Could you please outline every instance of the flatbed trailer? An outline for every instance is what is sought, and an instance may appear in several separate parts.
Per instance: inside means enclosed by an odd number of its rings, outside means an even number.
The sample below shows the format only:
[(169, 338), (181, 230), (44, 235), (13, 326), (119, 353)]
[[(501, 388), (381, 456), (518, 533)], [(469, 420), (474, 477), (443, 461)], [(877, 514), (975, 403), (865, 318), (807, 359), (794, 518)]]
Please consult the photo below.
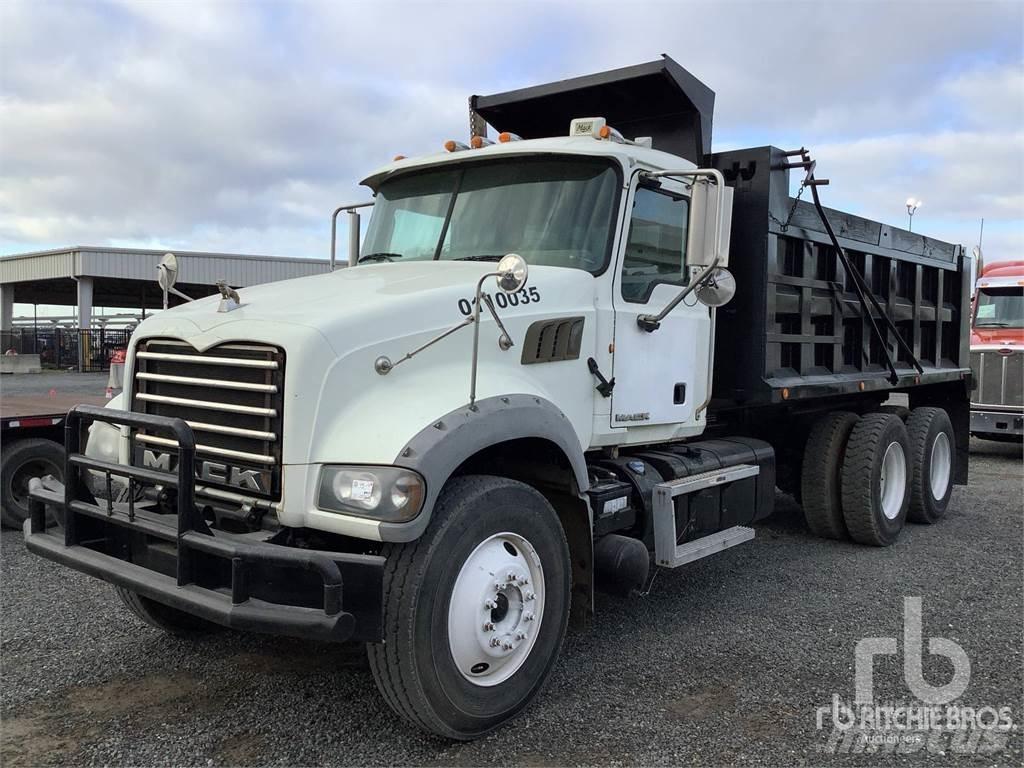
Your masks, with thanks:
[(61, 481), (64, 476), (64, 429), (67, 413), (78, 404), (106, 405), (105, 397), (85, 396), (78, 394), (34, 393), (32, 394), (4, 395), (0, 398), (0, 518), (5, 527), (19, 528), (28, 516), (28, 480), (35, 476), (50, 475)]

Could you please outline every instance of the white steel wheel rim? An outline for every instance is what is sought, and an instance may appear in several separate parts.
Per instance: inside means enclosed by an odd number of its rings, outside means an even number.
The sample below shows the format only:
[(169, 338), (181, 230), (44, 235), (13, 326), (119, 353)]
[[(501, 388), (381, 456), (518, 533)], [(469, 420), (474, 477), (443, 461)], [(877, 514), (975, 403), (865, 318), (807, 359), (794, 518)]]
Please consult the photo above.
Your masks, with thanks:
[(906, 459), (902, 446), (897, 442), (892, 442), (887, 447), (882, 460), (880, 474), (880, 504), (883, 515), (890, 520), (896, 519), (902, 507), (906, 491)]
[(951, 448), (949, 438), (946, 432), (939, 432), (931, 446), (930, 465), (930, 490), (934, 500), (941, 500), (945, 495), (949, 486), (951, 474), (952, 460)]
[(479, 686), (496, 686), (511, 677), (526, 661), (537, 639), (542, 622), (545, 600), (544, 576), (540, 558), (533, 546), (519, 534), (503, 532), (491, 536), (479, 544), (463, 563), (452, 590), (448, 614), (449, 646), (455, 666), (468, 681)]

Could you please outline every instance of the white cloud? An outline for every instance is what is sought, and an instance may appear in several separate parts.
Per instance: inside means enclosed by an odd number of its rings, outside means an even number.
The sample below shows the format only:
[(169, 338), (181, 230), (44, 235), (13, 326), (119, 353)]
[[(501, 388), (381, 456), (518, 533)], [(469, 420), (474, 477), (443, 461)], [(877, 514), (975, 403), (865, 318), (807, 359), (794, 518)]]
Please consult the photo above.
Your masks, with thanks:
[(1016, 3), (585, 3), (508, 4), (431, 3), (180, 3), (119, 1), (110, 3), (5, 2), (0, 7), (0, 253), (74, 242), (151, 245), (306, 256), (327, 254), (329, 213), (336, 204), (363, 198), (357, 179), (396, 154), (421, 154), (467, 132), (466, 97), (648, 60), (664, 50), (717, 91), (716, 144), (810, 145), (833, 184), (825, 193), (828, 203), (901, 224), (902, 202), (911, 194), (925, 198), (919, 224), (942, 239), (962, 239), (983, 215), (992, 223), (991, 259), (999, 248), (1020, 248), (1023, 95), (1020, 32), (1024, 7)]

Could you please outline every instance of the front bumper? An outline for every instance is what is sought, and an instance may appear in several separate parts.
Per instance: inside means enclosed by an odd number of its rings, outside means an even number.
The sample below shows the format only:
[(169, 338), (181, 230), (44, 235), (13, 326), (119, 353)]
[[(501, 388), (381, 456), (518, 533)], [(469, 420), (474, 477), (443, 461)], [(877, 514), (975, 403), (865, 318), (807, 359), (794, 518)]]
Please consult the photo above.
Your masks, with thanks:
[(972, 410), (970, 416), (970, 429), (971, 433), (983, 434), (988, 435), (993, 434), (1019, 436), (1024, 435), (1024, 414), (1020, 411), (1002, 411)]
[[(31, 515), (24, 528), (26, 546), (34, 553), (185, 612), (234, 629), (333, 641), (381, 639), (384, 558), (374, 555), (304, 549), (269, 541), (269, 532), (233, 533), (209, 528), (194, 500), (194, 439), (191, 428), (181, 420), (80, 405), (69, 412), (65, 428), (67, 453), (64, 485), (33, 481), (30, 496)], [(173, 473), (91, 459), (79, 451), (83, 420), (105, 422), (162, 431), (175, 438), (179, 446), (178, 466)], [(111, 475), (128, 478), (127, 502), (99, 501), (89, 492), (81, 475), (86, 470), (103, 473), (109, 488)], [(136, 501), (139, 489), (158, 486), (166, 492), (163, 508)], [(63, 528), (46, 527), (47, 507), (55, 510)], [(167, 499), (173, 499), (175, 512), (167, 512)]]

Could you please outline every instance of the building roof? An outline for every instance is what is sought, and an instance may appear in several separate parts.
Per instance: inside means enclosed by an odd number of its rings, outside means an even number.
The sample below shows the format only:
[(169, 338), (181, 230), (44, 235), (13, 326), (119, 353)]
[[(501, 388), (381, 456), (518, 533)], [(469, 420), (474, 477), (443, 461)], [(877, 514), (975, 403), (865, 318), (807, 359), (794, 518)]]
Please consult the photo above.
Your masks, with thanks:
[[(141, 306), (140, 301), (145, 296), (147, 307), (159, 300), (160, 292), (156, 282), (157, 265), (167, 250), (121, 248), (90, 246), (74, 246), (64, 248), (17, 254), (0, 257), (0, 284), (13, 285), (15, 301), (29, 303), (76, 304), (75, 278), (94, 277), (94, 303), (98, 306)], [(328, 259), (309, 259), (224, 253), (175, 251), (179, 266), (177, 287), (187, 294), (208, 295), (215, 291), (215, 283), (221, 279), (236, 288), (329, 272)]]

